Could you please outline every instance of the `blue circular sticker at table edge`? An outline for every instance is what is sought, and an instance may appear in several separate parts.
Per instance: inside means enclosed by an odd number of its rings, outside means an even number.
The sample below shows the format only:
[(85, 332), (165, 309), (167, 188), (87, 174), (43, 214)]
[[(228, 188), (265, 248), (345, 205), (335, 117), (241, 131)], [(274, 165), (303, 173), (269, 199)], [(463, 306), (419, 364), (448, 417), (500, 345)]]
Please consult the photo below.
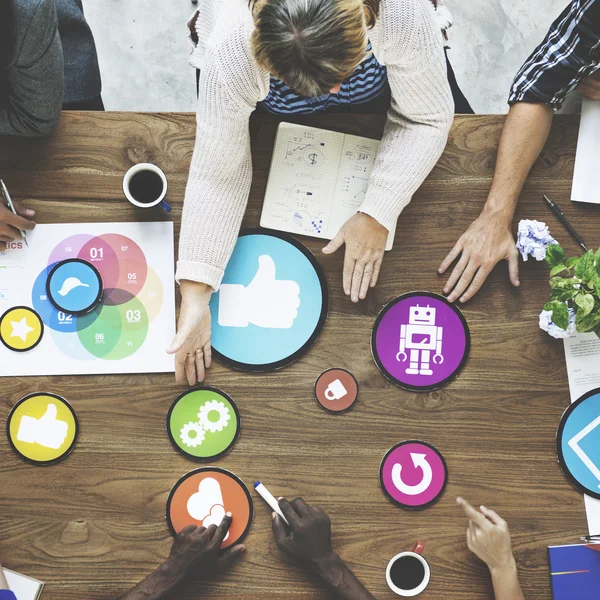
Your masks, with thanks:
[(329, 302), (327, 284), (321, 265), (309, 250), (300, 242), (288, 234), (253, 228), (241, 232), (225, 272), (219, 291), (213, 294), (210, 305), (212, 320), (212, 346), (215, 357), (223, 363), (238, 370), (253, 372), (272, 371), (291, 364), (310, 348), (319, 336), (327, 317)]
[(585, 394), (570, 405), (563, 413), (557, 431), (556, 441), (558, 461), (565, 476), (574, 487), (594, 498), (600, 499), (600, 387)]
[[(46, 284), (47, 297), (58, 310), (68, 314), (81, 315), (91, 311), (99, 304), (103, 290), (103, 284), (101, 276), (97, 269), (91, 264), (81, 259), (73, 258), (58, 262), (49, 273)], [(64, 272), (65, 277), (61, 278)]]

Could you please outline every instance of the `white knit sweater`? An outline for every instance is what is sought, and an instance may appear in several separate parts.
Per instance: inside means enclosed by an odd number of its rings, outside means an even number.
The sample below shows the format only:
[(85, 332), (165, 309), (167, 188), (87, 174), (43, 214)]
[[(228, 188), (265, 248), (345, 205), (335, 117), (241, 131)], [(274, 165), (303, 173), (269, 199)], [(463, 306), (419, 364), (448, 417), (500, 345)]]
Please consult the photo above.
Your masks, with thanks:
[[(256, 65), (249, 42), (254, 23), (246, 0), (202, 0), (195, 26), (198, 42), (191, 54), (190, 64), (200, 70), (196, 139), (185, 196), (176, 278), (203, 282), (218, 290), (226, 266), (235, 245), (250, 191), (252, 172), (249, 127), (249, 118), (256, 105), (269, 94), (269, 73)], [(386, 65), (392, 100), (380, 149), (360, 211), (370, 215), (389, 230), (439, 158), (445, 146), (453, 117), (454, 105), (447, 77), (442, 35), (430, 0), (382, 0), (377, 25), (368, 32), (374, 54), (380, 63)]]

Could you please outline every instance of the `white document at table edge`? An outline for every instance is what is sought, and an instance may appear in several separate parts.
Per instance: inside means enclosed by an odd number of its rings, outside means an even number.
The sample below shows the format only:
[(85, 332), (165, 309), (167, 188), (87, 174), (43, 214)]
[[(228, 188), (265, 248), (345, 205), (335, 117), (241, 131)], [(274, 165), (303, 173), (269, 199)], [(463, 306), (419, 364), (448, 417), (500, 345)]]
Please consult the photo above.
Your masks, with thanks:
[(9, 585), (10, 589), (15, 595), (18, 600), (37, 600), (41, 595), (45, 583), (38, 580), (3, 567), (3, 571)]
[(598, 175), (598, 157), (600, 153), (600, 102), (583, 98), (581, 118), (576, 154), (571, 197), (572, 201), (592, 203), (600, 203), (600, 179)]

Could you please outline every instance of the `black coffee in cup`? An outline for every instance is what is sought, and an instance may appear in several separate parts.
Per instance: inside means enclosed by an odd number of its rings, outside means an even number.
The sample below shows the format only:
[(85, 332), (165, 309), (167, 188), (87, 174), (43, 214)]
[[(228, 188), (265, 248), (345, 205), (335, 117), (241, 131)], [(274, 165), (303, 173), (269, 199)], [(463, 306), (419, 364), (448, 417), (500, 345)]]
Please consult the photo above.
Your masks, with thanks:
[(156, 202), (163, 192), (164, 188), (164, 184), (162, 179), (158, 173), (150, 170), (140, 170), (132, 176), (129, 185), (129, 191), (132, 197), (138, 202), (142, 204), (150, 204)]
[(425, 569), (423, 564), (418, 558), (408, 555), (399, 558), (393, 563), (390, 569), (389, 574), (391, 580), (394, 585), (402, 590), (409, 591), (415, 589), (423, 582), (425, 575)]

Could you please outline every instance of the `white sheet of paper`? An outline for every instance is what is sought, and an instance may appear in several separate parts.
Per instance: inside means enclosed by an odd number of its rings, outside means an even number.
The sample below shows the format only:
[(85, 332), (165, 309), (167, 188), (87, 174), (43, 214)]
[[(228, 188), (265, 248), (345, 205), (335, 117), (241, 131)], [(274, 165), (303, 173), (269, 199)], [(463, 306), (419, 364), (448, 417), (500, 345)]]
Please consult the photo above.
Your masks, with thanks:
[[(175, 303), (173, 222), (149, 222), (144, 223), (105, 223), (37, 225), (28, 235), (29, 248), (19, 242), (19, 247), (0, 252), (0, 316), (9, 309), (18, 306), (32, 307), (42, 314), (45, 324), (43, 337), (39, 345), (26, 352), (13, 352), (0, 343), (0, 376), (23, 376), (174, 372), (173, 358), (165, 351), (175, 335)], [(45, 287), (48, 266), (69, 257), (79, 257), (96, 266), (101, 273), (105, 289), (101, 304), (88, 315), (77, 317), (59, 312), (49, 304)]]
[(571, 199), (579, 202), (600, 203), (600, 179), (598, 175), (598, 157), (600, 153), (600, 102), (583, 98), (581, 118), (574, 171)]
[(37, 600), (40, 596), (45, 583), (37, 580), (7, 569), (3, 569), (3, 571), (10, 589), (15, 595), (18, 600)]
[[(571, 401), (575, 401), (584, 394), (600, 386), (600, 339), (593, 333), (579, 333), (575, 337), (564, 339), (564, 345)], [(585, 506), (587, 515), (588, 527), (590, 535), (600, 535), (600, 501), (584, 494)]]
[[(261, 226), (282, 231), (324, 239), (332, 239), (346, 221), (359, 210), (366, 193), (368, 183), (380, 144), (377, 140), (310, 127), (281, 122), (278, 128), (261, 217)], [(386, 250), (392, 249), (396, 227), (388, 235)]]

